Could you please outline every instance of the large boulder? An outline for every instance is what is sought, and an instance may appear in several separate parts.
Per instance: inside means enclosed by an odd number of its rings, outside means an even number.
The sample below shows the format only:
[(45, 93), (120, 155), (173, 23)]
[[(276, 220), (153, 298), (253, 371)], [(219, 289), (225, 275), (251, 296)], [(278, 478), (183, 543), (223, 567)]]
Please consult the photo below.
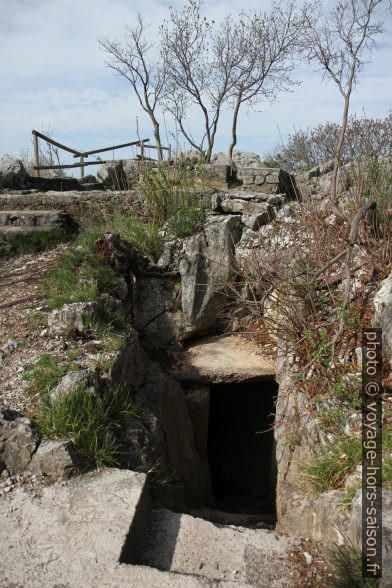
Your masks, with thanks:
[[(233, 153), (233, 161), (237, 169), (237, 170), (244, 167), (250, 167), (257, 168), (263, 166), (260, 156), (255, 153), (249, 152), (244, 152), (236, 149)], [(222, 152), (214, 154), (211, 158), (211, 164), (223, 166), (224, 165), (229, 165), (230, 163), (228, 155)]]
[(219, 322), (219, 313), (225, 300), (225, 296), (222, 291), (230, 278), (233, 264), (234, 248), (241, 235), (241, 222), (237, 215), (229, 215), (225, 216), (212, 216), (206, 221), (203, 232), (187, 238), (184, 242), (182, 259), (180, 263), (182, 290), (183, 336), (185, 338), (213, 330)]
[(28, 176), (22, 161), (18, 159), (14, 159), (6, 157), (0, 160), (0, 189), (2, 188), (17, 189), (24, 188), (26, 183)]
[(12, 475), (22, 473), (28, 466), (39, 444), (39, 436), (35, 426), (30, 419), (14, 411), (4, 409), (0, 411), (0, 464), (2, 463)]
[(381, 287), (377, 292), (374, 299), (375, 314), (374, 319), (375, 326), (382, 328), (383, 340), (383, 346), (384, 354), (392, 368), (392, 271), (387, 278), (381, 283)]

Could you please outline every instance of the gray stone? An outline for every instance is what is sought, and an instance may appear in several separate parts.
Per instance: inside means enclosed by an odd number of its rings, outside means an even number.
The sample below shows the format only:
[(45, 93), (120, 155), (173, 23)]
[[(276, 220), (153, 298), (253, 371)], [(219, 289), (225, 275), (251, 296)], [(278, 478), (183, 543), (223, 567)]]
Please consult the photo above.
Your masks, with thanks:
[(145, 347), (154, 350), (162, 350), (166, 349), (172, 345), (176, 346), (176, 340), (180, 331), (182, 323), (181, 298), (181, 287), (179, 279), (166, 277), (158, 278), (137, 278), (135, 288), (134, 310), (135, 314), (134, 327), (141, 335)]
[(197, 234), (184, 240), (183, 257), (180, 263), (180, 268), (182, 288), (183, 336), (187, 337), (206, 332), (217, 326), (218, 320), (218, 314), (225, 299), (221, 292), (230, 277), (235, 245), (239, 240), (241, 235), (241, 223), (236, 215), (220, 217), (211, 217), (206, 221), (203, 234)]
[(253, 231), (257, 231), (261, 226), (268, 224), (271, 220), (271, 214), (266, 211), (258, 214), (252, 215), (243, 215), (242, 219), (245, 226)]
[(127, 183), (126, 176), (124, 172), (123, 165), (121, 160), (118, 160), (103, 164), (99, 168), (97, 172), (97, 176), (101, 183), (107, 188), (117, 190), (121, 190), (125, 188)]
[(269, 204), (264, 202), (259, 202), (247, 201), (240, 199), (229, 199), (221, 202), (220, 206), (222, 210), (226, 213), (239, 213), (253, 216), (256, 215), (263, 215), (266, 220), (263, 224), (267, 224), (268, 220), (272, 220), (275, 216), (273, 207)]
[(12, 475), (23, 472), (27, 467), (31, 460), (39, 444), (39, 436), (35, 426), (30, 419), (10, 410), (4, 409), (0, 411), (0, 460)]
[(263, 530), (258, 530), (219, 525), (187, 515), (161, 509), (152, 511), (145, 534), (140, 563), (160, 569), (188, 575), (199, 574), (212, 581), (235, 582), (235, 586), (248, 583), (252, 586), (281, 588), (296, 585), (288, 558), (297, 541)]
[(4, 188), (17, 189), (24, 188), (25, 186), (28, 175), (21, 160), (9, 158), (2, 158), (0, 161), (0, 189)]
[(79, 386), (87, 386), (85, 387), (93, 386), (95, 382), (95, 376), (94, 372), (87, 370), (80, 370), (78, 371), (72, 371), (65, 375), (56, 387), (50, 391), (49, 395), (52, 402), (57, 400), (72, 393)]
[(41, 443), (28, 466), (28, 470), (34, 474), (41, 474), (55, 480), (63, 480), (77, 474), (83, 463), (72, 441), (68, 440), (46, 440)]
[(57, 484), (44, 488), (41, 497), (31, 498), (21, 490), (14, 491), (12, 512), (6, 501), (0, 501), (0, 516), (2, 523), (0, 527), (0, 575), (3, 586), (28, 586), (32, 588), (68, 587), (81, 588), (92, 586), (111, 588), (123, 588), (131, 586), (148, 586), (152, 588), (175, 586), (196, 587), (198, 583), (177, 582), (174, 574), (167, 575), (155, 570), (150, 570), (126, 564), (136, 559), (148, 511), (148, 490), (146, 476), (136, 472), (114, 469), (106, 469), (85, 475), (62, 484)]
[(381, 287), (377, 292), (374, 298), (375, 315), (374, 320), (375, 326), (382, 328), (383, 340), (383, 346), (384, 354), (392, 368), (392, 271), (387, 278), (381, 283)]
[(98, 304), (95, 302), (74, 302), (76, 303), (65, 304), (62, 308), (52, 311), (48, 317), (48, 325), (53, 333), (65, 336), (74, 336), (78, 335), (82, 336), (87, 334), (87, 328), (89, 320), (96, 318), (98, 314)]

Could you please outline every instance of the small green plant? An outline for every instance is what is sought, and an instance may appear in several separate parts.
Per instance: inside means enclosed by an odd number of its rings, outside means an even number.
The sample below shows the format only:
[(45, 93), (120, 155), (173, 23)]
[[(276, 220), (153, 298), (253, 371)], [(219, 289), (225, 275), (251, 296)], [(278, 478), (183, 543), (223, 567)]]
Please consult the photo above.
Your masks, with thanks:
[(89, 336), (99, 338), (101, 341), (101, 347), (106, 352), (115, 352), (120, 349), (124, 340), (124, 333), (119, 331), (118, 318), (110, 315), (110, 313), (103, 313), (101, 318), (97, 319), (97, 318), (87, 316), (84, 320), (84, 327)]
[(92, 358), (92, 362), (96, 369), (97, 369), (101, 372), (109, 372), (113, 366), (114, 358), (112, 357), (105, 356), (101, 355), (97, 356), (99, 357)]
[(357, 465), (361, 463), (362, 451), (361, 440), (358, 438), (350, 438), (346, 437), (333, 444), (329, 444), (305, 469), (305, 476), (313, 493), (317, 495), (329, 490), (343, 487), (345, 480), (355, 469)]
[(375, 588), (377, 585), (377, 580), (362, 577), (362, 555), (360, 547), (355, 543), (346, 539), (345, 544), (341, 546), (335, 546), (330, 552), (329, 557), (331, 578), (327, 582), (328, 588)]
[(71, 394), (67, 394), (52, 402), (47, 395), (42, 401), (37, 416), (38, 425), (42, 436), (52, 438), (71, 438), (78, 452), (90, 463), (98, 467), (117, 465), (120, 454), (120, 449), (116, 436), (116, 430), (132, 418), (138, 418), (138, 412), (135, 403), (120, 389), (110, 389), (102, 398), (95, 395), (92, 391), (82, 385), (77, 387)]
[(66, 364), (57, 356), (49, 354), (42, 354), (35, 363), (25, 365), (25, 372), (22, 378), (29, 383), (26, 389), (26, 393), (33, 395), (40, 395), (48, 392), (56, 386), (69, 370), (70, 366)]

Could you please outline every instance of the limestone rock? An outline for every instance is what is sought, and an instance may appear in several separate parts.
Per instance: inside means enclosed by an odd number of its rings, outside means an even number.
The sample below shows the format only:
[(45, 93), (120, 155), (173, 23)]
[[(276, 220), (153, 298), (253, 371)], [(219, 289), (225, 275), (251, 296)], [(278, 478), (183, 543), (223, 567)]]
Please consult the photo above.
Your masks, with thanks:
[(100, 182), (107, 188), (115, 190), (120, 190), (126, 187), (126, 177), (121, 160), (115, 161), (103, 164), (100, 166), (97, 172), (97, 176)]
[(39, 436), (35, 426), (31, 420), (14, 411), (4, 409), (0, 411), (0, 460), (12, 475), (23, 472), (27, 467), (31, 460), (39, 444)]
[(382, 283), (381, 287), (376, 294), (374, 299), (375, 313), (374, 321), (376, 327), (381, 327), (383, 335), (383, 346), (384, 354), (392, 368), (392, 271), (387, 278)]
[(98, 311), (98, 306), (96, 302), (77, 302), (73, 303), (67, 304), (61, 308), (53, 311), (48, 317), (48, 325), (53, 333), (65, 336), (87, 335), (86, 322), (97, 317)]
[(67, 479), (78, 473), (79, 468), (82, 464), (82, 460), (78, 454), (72, 441), (68, 440), (47, 440), (42, 442), (33, 457), (27, 469), (34, 474), (42, 474), (52, 479), (57, 480)]
[(21, 160), (9, 158), (4, 158), (0, 160), (0, 189), (3, 188), (19, 189), (25, 187), (26, 181), (28, 175)]
[(77, 371), (72, 371), (65, 375), (59, 383), (54, 389), (50, 391), (49, 395), (52, 402), (58, 400), (62, 397), (66, 396), (73, 392), (78, 386), (82, 385), (86, 386), (90, 386), (94, 385), (95, 379), (95, 374), (88, 370), (81, 370)]
[(178, 280), (166, 277), (156, 278), (139, 278), (136, 280), (135, 293), (135, 317), (134, 326), (141, 336), (145, 347), (154, 350), (163, 350), (172, 345), (176, 346), (178, 334), (179, 334), (182, 322), (181, 301), (181, 286)]
[(182, 307), (184, 326), (183, 337), (187, 337), (206, 332), (217, 325), (219, 312), (223, 301), (222, 289), (230, 276), (235, 244), (239, 241), (241, 234), (241, 223), (236, 215), (211, 217), (205, 222), (204, 233), (191, 236), (184, 241), (183, 258), (180, 263), (180, 268), (182, 287)]
[(140, 419), (131, 422), (119, 432), (123, 455), (123, 465), (127, 467), (147, 469), (157, 464), (171, 473), (175, 472), (176, 477), (185, 490), (179, 498), (185, 504), (198, 505), (208, 503), (211, 499), (211, 491), (208, 473), (194, 447), (193, 431), (182, 388), (173, 378), (164, 372), (159, 364), (151, 360), (139, 344), (137, 333), (132, 331), (125, 346), (120, 352), (112, 370), (112, 381), (114, 386), (122, 384), (131, 397), (136, 401), (141, 413)]

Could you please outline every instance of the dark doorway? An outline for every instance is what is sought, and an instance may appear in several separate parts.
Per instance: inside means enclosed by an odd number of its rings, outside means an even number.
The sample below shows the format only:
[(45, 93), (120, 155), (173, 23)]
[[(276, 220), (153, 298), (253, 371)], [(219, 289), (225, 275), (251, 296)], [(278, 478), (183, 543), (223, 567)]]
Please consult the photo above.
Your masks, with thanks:
[(275, 516), (275, 502), (276, 468), (274, 449), (274, 437), (273, 430), (275, 405), (278, 388), (276, 381), (263, 381), (258, 383), (213, 385), (210, 389), (210, 401), (208, 443), (208, 457), (212, 475), (212, 484), (218, 510), (234, 513), (264, 515), (272, 521)]

